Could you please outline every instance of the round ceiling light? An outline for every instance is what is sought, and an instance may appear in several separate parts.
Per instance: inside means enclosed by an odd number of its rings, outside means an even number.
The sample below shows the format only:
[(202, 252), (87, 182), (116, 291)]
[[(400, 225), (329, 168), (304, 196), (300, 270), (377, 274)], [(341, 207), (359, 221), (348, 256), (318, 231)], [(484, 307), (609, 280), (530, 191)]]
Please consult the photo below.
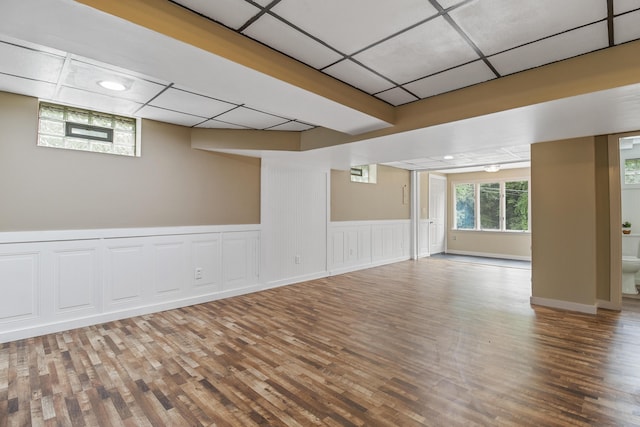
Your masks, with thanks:
[(126, 90), (126, 86), (121, 83), (113, 81), (103, 80), (105, 81), (99, 81), (98, 84), (99, 85), (104, 88), (109, 90), (116, 91), (122, 91)]

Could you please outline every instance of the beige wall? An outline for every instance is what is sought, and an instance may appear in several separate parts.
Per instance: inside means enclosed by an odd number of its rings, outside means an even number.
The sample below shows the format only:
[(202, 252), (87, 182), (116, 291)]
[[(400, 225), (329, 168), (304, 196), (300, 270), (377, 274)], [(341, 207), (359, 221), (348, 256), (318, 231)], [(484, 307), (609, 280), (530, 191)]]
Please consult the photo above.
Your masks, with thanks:
[(349, 171), (331, 170), (331, 221), (383, 220), (410, 219), (410, 200), (403, 201), (403, 186), (407, 188), (407, 193), (410, 198), (410, 171), (381, 165), (377, 166), (377, 184), (355, 183), (350, 181)]
[(597, 269), (596, 265), (597, 245), (595, 138), (587, 137), (568, 140), (534, 144), (531, 151), (532, 173), (531, 190), (532, 204), (532, 296), (536, 297), (592, 305), (596, 302)]
[(498, 256), (502, 255), (520, 258), (531, 258), (531, 233), (525, 232), (514, 232), (466, 231), (453, 230), (455, 210), (454, 184), (459, 183), (482, 180), (525, 179), (530, 177), (530, 168), (519, 168), (517, 169), (508, 169), (493, 173), (479, 172), (452, 174), (448, 174), (448, 188), (447, 192), (448, 208), (448, 217), (447, 250), (474, 253), (483, 253)]
[(0, 192), (2, 199), (0, 206), (0, 231), (4, 231), (200, 225), (260, 223), (260, 160), (195, 150), (190, 147), (190, 132), (188, 128), (150, 121), (142, 121), (142, 157), (135, 158), (40, 147), (36, 147), (37, 117), (37, 99), (0, 92)]

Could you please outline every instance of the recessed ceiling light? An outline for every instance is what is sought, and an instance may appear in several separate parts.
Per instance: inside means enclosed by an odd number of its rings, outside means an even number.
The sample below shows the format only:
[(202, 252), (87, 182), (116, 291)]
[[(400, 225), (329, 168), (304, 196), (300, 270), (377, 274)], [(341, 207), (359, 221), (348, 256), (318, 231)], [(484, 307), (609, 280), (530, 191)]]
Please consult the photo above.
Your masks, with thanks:
[(98, 84), (99, 85), (104, 88), (109, 90), (116, 91), (122, 91), (126, 90), (126, 86), (121, 83), (113, 81), (103, 80), (105, 81), (99, 81)]
[(450, 155), (446, 155), (442, 158), (444, 158), (444, 160), (450, 160), (454, 159), (454, 156)]

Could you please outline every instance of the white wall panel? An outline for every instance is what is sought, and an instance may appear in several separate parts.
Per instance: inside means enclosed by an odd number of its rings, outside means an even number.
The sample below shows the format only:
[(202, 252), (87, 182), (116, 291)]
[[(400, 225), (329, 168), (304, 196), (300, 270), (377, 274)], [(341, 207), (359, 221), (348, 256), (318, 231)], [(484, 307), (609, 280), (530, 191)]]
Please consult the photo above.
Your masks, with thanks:
[[(221, 240), (220, 236), (216, 234), (211, 234), (202, 239), (198, 238), (192, 244), (192, 267), (194, 287), (199, 289), (222, 290), (222, 271)], [(200, 278), (196, 277), (196, 269), (200, 270)]]
[(186, 279), (186, 262), (185, 255), (186, 247), (184, 241), (173, 237), (171, 241), (155, 242), (152, 246), (153, 260), (154, 266), (153, 270), (154, 274), (153, 287), (156, 296), (166, 298), (168, 293), (175, 293), (180, 291), (185, 285)]
[(262, 265), (266, 273), (267, 286), (275, 286), (327, 275), (327, 237), (328, 181), (329, 171), (321, 168), (285, 165), (263, 159), (262, 176), (262, 200), (261, 211), (263, 228), (263, 247), (261, 252), (264, 256)]
[[(181, 306), (193, 304), (253, 291), (260, 290), (260, 226), (238, 226), (186, 227), (168, 227), (164, 229), (90, 230), (32, 233), (0, 233), (0, 342), (23, 338)], [(202, 268), (202, 279), (195, 279), (194, 268)], [(19, 242), (10, 242), (12, 237)]]
[(389, 221), (357, 221), (335, 222), (330, 223), (329, 228), (330, 243), (329, 243), (330, 253), (328, 258), (330, 262), (329, 269), (332, 274), (340, 273), (408, 259), (410, 254), (410, 220), (391, 220)]
[(87, 247), (85, 242), (65, 242), (63, 248), (52, 251), (53, 270), (52, 275), (54, 294), (54, 311), (57, 316), (70, 316), (69, 312), (97, 312), (99, 308), (99, 296), (100, 286), (98, 250), (97, 245), (99, 241), (90, 241), (91, 246)]
[(38, 315), (37, 307), (38, 275), (39, 253), (19, 253), (17, 254), (0, 254), (0, 323), (22, 320), (32, 319)]
[(105, 305), (112, 306), (134, 305), (143, 298), (143, 291), (145, 283), (149, 283), (148, 274), (144, 273), (149, 270), (146, 264), (144, 245), (141, 238), (131, 242), (132, 239), (118, 239), (115, 241), (109, 241), (106, 246), (105, 251), (105, 271), (104, 275), (105, 297)]

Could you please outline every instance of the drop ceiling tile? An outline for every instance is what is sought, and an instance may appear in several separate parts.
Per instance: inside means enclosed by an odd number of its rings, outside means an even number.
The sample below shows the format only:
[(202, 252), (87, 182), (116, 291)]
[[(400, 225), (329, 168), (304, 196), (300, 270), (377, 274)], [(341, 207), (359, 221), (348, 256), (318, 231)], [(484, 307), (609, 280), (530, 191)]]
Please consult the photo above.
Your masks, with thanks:
[(57, 82), (64, 63), (64, 57), (48, 53), (22, 47), (11, 44), (0, 42), (0, 57), (2, 60), (0, 63), (0, 72), (30, 79), (53, 83)]
[(618, 44), (634, 40), (640, 38), (640, 25), (637, 24), (640, 22), (640, 11), (636, 11), (614, 18), (614, 39), (616, 44)]
[(136, 115), (143, 118), (190, 127), (192, 127), (202, 122), (205, 119), (194, 116), (147, 105), (139, 110)]
[(95, 110), (95, 111), (116, 114), (126, 116), (131, 116), (142, 104), (130, 100), (68, 87), (62, 87), (54, 100), (55, 101), (83, 108)]
[[(62, 84), (67, 87), (73, 88), (134, 101), (140, 103), (145, 103), (155, 96), (164, 89), (164, 86), (144, 79), (117, 71), (76, 60), (72, 60), (62, 77)], [(128, 90), (120, 92), (111, 91), (100, 86), (98, 83), (104, 80), (115, 81), (123, 84)]]
[(210, 118), (223, 113), (236, 107), (236, 105), (199, 95), (191, 92), (173, 88), (170, 88), (151, 101), (149, 105), (181, 112), (205, 118)]
[(274, 0), (253, 0), (254, 2), (254, 3), (258, 4), (263, 7), (265, 7), (269, 5)]
[(391, 88), (394, 84), (350, 60), (344, 60), (325, 69), (322, 71), (332, 76), (364, 91), (370, 94), (376, 93)]
[(419, 99), (414, 96), (406, 91), (400, 88), (394, 88), (377, 94), (375, 96), (395, 106), (404, 104), (415, 101)]
[(174, 2), (183, 6), (233, 29), (239, 29), (247, 21), (260, 12), (260, 9), (245, 1), (239, 0), (217, 0), (213, 1), (207, 0), (178, 0)]
[(552, 35), (606, 18), (607, 14), (606, 1), (598, 0), (541, 0), (518, 2), (511, 0), (482, 0), (468, 3), (450, 12), (450, 16), (470, 37), (485, 55), (490, 55)]
[(286, 123), (269, 128), (269, 130), (295, 131), (303, 131), (308, 130), (313, 128), (315, 126), (304, 123), (295, 121), (291, 121)]
[(460, 4), (463, 3), (464, 3), (465, 0), (438, 0), (439, 5), (445, 9), (447, 9)]
[(490, 61), (501, 75), (506, 75), (527, 69), (532, 68), (600, 49), (608, 47), (608, 32), (606, 22), (600, 22), (533, 43), (489, 57)]
[(54, 96), (56, 91), (56, 84), (34, 80), (3, 74), (0, 73), (0, 91), (10, 92), (13, 93), (51, 100)]
[(496, 78), (496, 76), (486, 64), (479, 60), (474, 62), (442, 72), (408, 84), (404, 85), (408, 90), (422, 98), (424, 98), (457, 89), (469, 86)]
[(342, 58), (341, 55), (270, 15), (265, 14), (247, 28), (243, 33), (244, 34), (296, 59), (317, 69), (322, 68)]
[(616, 15), (633, 10), (640, 8), (640, 0), (616, 0), (613, 2), (614, 10), (614, 14)]
[(400, 84), (410, 81), (477, 59), (478, 55), (466, 42), (442, 17), (438, 17), (356, 55), (355, 59)]
[(282, 0), (270, 10), (272, 11), (345, 54), (351, 54), (381, 40), (386, 37), (436, 14), (436, 9), (424, 0), (396, 0), (392, 2), (385, 0), (326, 0), (322, 1), (312, 0)]
[(272, 127), (286, 122), (289, 120), (283, 118), (259, 111), (242, 107), (240, 107), (235, 109), (214, 118), (219, 120), (242, 126), (244, 126), (255, 129), (263, 129)]
[(250, 129), (246, 127), (220, 121), (213, 119), (211, 119), (197, 125), (196, 128), (222, 129)]

